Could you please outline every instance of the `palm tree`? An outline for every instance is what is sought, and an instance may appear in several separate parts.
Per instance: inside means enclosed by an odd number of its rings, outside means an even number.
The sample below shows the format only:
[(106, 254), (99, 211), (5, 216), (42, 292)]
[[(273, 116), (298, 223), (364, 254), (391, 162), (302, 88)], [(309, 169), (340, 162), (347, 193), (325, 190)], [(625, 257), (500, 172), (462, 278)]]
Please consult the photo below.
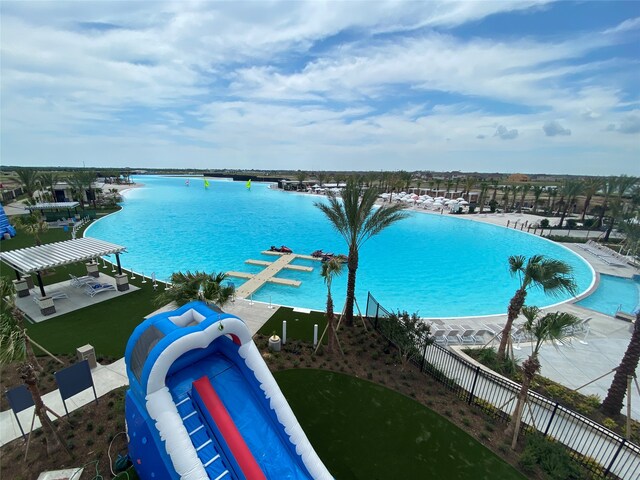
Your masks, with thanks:
[(480, 188), (479, 209), (479, 213), (483, 213), (484, 208), (486, 201), (487, 194), (489, 187), (489, 186), (488, 182), (484, 181), (480, 183)]
[(533, 188), (534, 201), (533, 212), (534, 214), (537, 213), (539, 202), (540, 204), (540, 198), (544, 190), (543, 186), (535, 185)]
[(445, 198), (448, 198), (450, 190), (454, 183), (452, 179), (450, 178), (448, 179), (447, 179), (445, 183), (446, 189)]
[(598, 228), (602, 228), (603, 224), (603, 220), (606, 213), (609, 207), (609, 198), (615, 191), (617, 187), (617, 177), (608, 177), (604, 182), (604, 186), (603, 190), (604, 196), (603, 203), (602, 203), (599, 217), (598, 222)]
[(316, 178), (321, 188), (326, 182), (328, 177), (326, 173), (321, 172), (316, 175)]
[(605, 415), (612, 417), (619, 415), (622, 409), (623, 403), (627, 390), (627, 376), (634, 376), (640, 360), (640, 311), (637, 312), (633, 332), (629, 343), (622, 360), (617, 369), (607, 394), (600, 408)]
[(208, 274), (204, 272), (198, 272), (192, 273), (188, 271), (186, 273), (178, 272), (172, 274), (171, 279), (172, 286), (158, 294), (155, 300), (156, 304), (160, 305), (164, 305), (168, 303), (175, 302), (177, 306), (181, 306), (192, 301), (198, 300), (214, 304), (222, 308), (233, 296), (235, 288), (231, 285), (223, 285), (222, 282), (227, 278), (227, 274), (222, 272)]
[(435, 197), (440, 196), (439, 194), (440, 190), (440, 186), (443, 180), (439, 178), (437, 178), (434, 180), (435, 184)]
[(553, 186), (546, 187), (546, 191), (548, 195), (547, 208), (548, 213), (552, 215), (555, 204), (555, 199), (558, 193), (557, 188)]
[(48, 225), (44, 217), (35, 210), (28, 215), (14, 217), (17, 225), (24, 229), (28, 234), (33, 235), (36, 246), (43, 245), (40, 236), (48, 230)]
[(39, 181), (42, 187), (48, 188), (51, 193), (52, 198), (53, 202), (57, 202), (55, 194), (55, 186), (58, 182), (59, 177), (57, 172), (44, 172), (39, 174)]
[(531, 188), (531, 184), (525, 184), (520, 187), (521, 190), (520, 201), (518, 208), (518, 213), (521, 213), (525, 198), (528, 192)]
[(558, 296), (564, 293), (569, 293), (574, 295), (577, 287), (574, 279), (571, 274), (572, 270), (571, 266), (564, 262), (546, 257), (542, 255), (534, 255), (527, 260), (523, 255), (509, 256), (509, 268), (511, 276), (517, 276), (519, 280), (519, 287), (509, 302), (507, 321), (502, 332), (502, 336), (497, 355), (500, 362), (505, 359), (506, 348), (510, 338), (510, 334), (513, 322), (518, 316), (525, 302), (528, 290), (534, 287), (541, 288), (547, 295)]
[(591, 201), (594, 195), (602, 188), (604, 184), (604, 180), (599, 177), (590, 177), (583, 180), (583, 194), (585, 195), (585, 199), (582, 213), (581, 217), (581, 221), (584, 222), (585, 216), (588, 210)]
[(582, 191), (582, 183), (578, 181), (566, 181), (561, 188), (561, 196), (564, 201), (564, 203), (560, 220), (558, 224), (558, 228), (562, 228), (563, 224), (569, 208), (574, 202), (576, 198)]
[(515, 208), (515, 206), (517, 198), (517, 195), (518, 191), (522, 188), (518, 185), (513, 184), (511, 188), (512, 190), (512, 199), (510, 209), (512, 212)]
[(335, 347), (336, 337), (334, 307), (331, 291), (331, 286), (333, 278), (341, 274), (343, 267), (343, 263), (334, 257), (322, 264), (321, 276), (324, 278), (324, 281), (327, 286), (327, 296), (326, 313), (328, 337), (327, 351), (331, 353), (334, 351)]
[(80, 202), (82, 208), (84, 209), (84, 204), (85, 192), (89, 191), (88, 199), (93, 198), (94, 205), (95, 207), (95, 195), (93, 192), (92, 184), (95, 178), (95, 174), (93, 172), (84, 170), (86, 171), (77, 171), (73, 173), (73, 175), (68, 178), (67, 181), (71, 187), (75, 199)]
[(570, 335), (572, 327), (580, 321), (577, 317), (569, 313), (563, 312), (548, 313), (540, 317), (540, 308), (533, 306), (523, 306), (522, 312), (526, 319), (522, 330), (533, 339), (531, 355), (522, 363), (522, 383), (512, 417), (511, 421), (507, 429), (507, 434), (513, 434), (511, 449), (516, 448), (523, 410), (526, 403), (529, 389), (534, 377), (539, 371), (541, 366), (538, 358), (541, 345), (548, 341), (561, 341)]
[(35, 413), (42, 424), (48, 455), (64, 445), (55, 427), (47, 414), (47, 408), (44, 404), (38, 385), (38, 379), (37, 370), (41, 370), (38, 365), (32, 347), (32, 342), (24, 325), (24, 315), (17, 307), (15, 303), (15, 289), (13, 283), (6, 277), (0, 277), (0, 365), (18, 363), (17, 369), (32, 397), (35, 405)]
[(359, 249), (365, 241), (379, 233), (392, 224), (407, 217), (408, 213), (402, 211), (403, 206), (399, 204), (391, 204), (374, 209), (377, 196), (375, 189), (367, 189), (362, 194), (353, 180), (349, 180), (342, 194), (342, 201), (338, 200), (335, 195), (328, 195), (329, 204), (315, 202), (315, 206), (321, 210), (348, 245), (348, 276), (345, 315), (346, 323), (351, 326), (353, 322), (353, 309), (355, 298), (356, 273), (359, 261)]
[(465, 179), (464, 186), (467, 199), (465, 200), (470, 201), (470, 195), (471, 189), (475, 186), (477, 181), (476, 178), (472, 177), (466, 177)]
[(38, 171), (34, 169), (24, 168), (14, 170), (16, 174), (24, 192), (29, 198), (33, 203), (34, 199), (34, 192), (38, 189), (39, 185), (38, 180)]

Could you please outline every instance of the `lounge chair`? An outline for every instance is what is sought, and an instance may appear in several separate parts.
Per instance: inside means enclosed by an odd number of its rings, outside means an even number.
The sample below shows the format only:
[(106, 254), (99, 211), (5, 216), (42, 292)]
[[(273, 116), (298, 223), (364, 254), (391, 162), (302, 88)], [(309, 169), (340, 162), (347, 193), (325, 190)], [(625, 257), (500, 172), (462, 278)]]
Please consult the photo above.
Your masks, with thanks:
[(454, 325), (451, 329), (446, 332), (446, 335), (447, 343), (454, 342), (452, 343), (457, 343), (458, 341), (458, 337), (461, 332), (460, 328)]
[(436, 329), (431, 335), (435, 343), (441, 345), (445, 346), (449, 343), (448, 342), (446, 334), (448, 333), (448, 331), (444, 329)]
[(85, 289), (84, 292), (91, 297), (93, 297), (97, 294), (106, 291), (116, 291), (116, 288), (112, 285), (108, 283), (100, 283), (93, 285), (85, 285)]
[[(47, 295), (49, 297), (54, 300), (67, 299), (68, 297), (67, 293), (57, 291), (59, 292), (52, 292)], [(40, 299), (37, 295), (33, 297), (34, 302), (38, 303)]]
[(100, 283), (94, 277), (86, 275), (87, 276), (78, 277), (72, 274), (69, 274), (70, 278), (70, 285), (77, 288), (82, 287), (86, 285), (95, 285)]
[(476, 336), (476, 331), (472, 329), (468, 329), (464, 328), (466, 329), (462, 332), (462, 334), (457, 335), (458, 340), (460, 344), (475, 344), (480, 342)]

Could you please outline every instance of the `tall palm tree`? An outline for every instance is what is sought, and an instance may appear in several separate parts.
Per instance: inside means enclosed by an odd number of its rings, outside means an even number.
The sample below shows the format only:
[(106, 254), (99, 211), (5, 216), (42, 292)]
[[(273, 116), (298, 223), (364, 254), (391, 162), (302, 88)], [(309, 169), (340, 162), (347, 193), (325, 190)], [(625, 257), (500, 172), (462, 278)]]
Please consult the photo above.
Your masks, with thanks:
[(535, 185), (533, 188), (534, 201), (533, 210), (533, 214), (537, 213), (539, 202), (540, 204), (540, 198), (544, 190), (543, 186)]
[(326, 183), (328, 177), (326, 173), (322, 172), (321, 172), (316, 175), (316, 178), (318, 182), (321, 187)]
[(172, 287), (164, 290), (158, 294), (155, 300), (156, 304), (163, 305), (174, 302), (179, 306), (197, 300), (215, 304), (221, 308), (231, 299), (234, 293), (234, 287), (231, 285), (223, 285), (222, 283), (227, 277), (226, 273), (221, 272), (208, 274), (204, 272), (197, 272), (192, 273), (188, 271), (186, 273), (178, 272), (172, 273), (171, 280)]
[(521, 186), (515, 184), (511, 186), (512, 196), (511, 204), (510, 209), (512, 212), (515, 208), (515, 206), (517, 198), (517, 192), (521, 190)]
[(612, 417), (619, 415), (622, 409), (624, 399), (627, 392), (627, 376), (634, 376), (640, 360), (640, 311), (637, 312), (633, 332), (629, 343), (622, 360), (617, 369), (605, 399), (604, 399), (600, 408), (605, 415)]
[(29, 198), (33, 203), (34, 199), (34, 195), (35, 191), (39, 188), (38, 176), (38, 171), (34, 169), (26, 168), (20, 168), (15, 170), (16, 174), (24, 192)]
[(32, 397), (35, 405), (35, 414), (40, 421), (43, 429), (48, 455), (52, 453), (64, 445), (55, 427), (46, 413), (47, 409), (44, 404), (38, 385), (38, 365), (32, 347), (30, 338), (24, 325), (24, 315), (17, 307), (15, 303), (15, 289), (13, 283), (6, 277), (0, 277), (0, 364), (11, 364), (18, 363), (17, 369)]
[(55, 194), (55, 186), (58, 182), (59, 176), (57, 172), (43, 172), (39, 174), (39, 182), (43, 188), (48, 188), (51, 193), (52, 198), (53, 202), (57, 202)]
[(518, 208), (518, 213), (521, 213), (525, 198), (528, 192), (531, 188), (531, 184), (525, 184), (520, 187), (521, 196), (520, 194), (520, 202)]
[(94, 195), (92, 184), (95, 179), (95, 173), (87, 170), (81, 170), (73, 173), (67, 180), (71, 188), (76, 200), (80, 202), (82, 208), (84, 209), (85, 202), (84, 204), (85, 193), (89, 190), (89, 201), (92, 197), (95, 207), (95, 193)]
[(546, 190), (548, 196), (547, 205), (547, 213), (552, 214), (555, 204), (555, 199), (558, 193), (558, 192), (557, 188), (553, 186), (548, 186)]
[(600, 177), (590, 177), (583, 180), (583, 187), (582, 191), (585, 196), (585, 200), (581, 217), (581, 221), (584, 222), (586, 214), (590, 205), (592, 199), (595, 194), (602, 188), (604, 184), (604, 180)]
[(604, 181), (603, 194), (604, 192), (604, 197), (599, 216), (598, 223), (598, 228), (602, 228), (603, 224), (603, 220), (606, 213), (609, 207), (609, 199), (611, 195), (613, 195), (617, 187), (617, 177), (609, 177)]
[(489, 186), (488, 182), (484, 181), (480, 183), (480, 188), (479, 209), (479, 213), (483, 213), (484, 208), (486, 201), (487, 194), (489, 187)]
[(447, 179), (445, 183), (446, 189), (445, 198), (447, 198), (449, 197), (449, 193), (454, 183), (452, 179), (450, 178), (448, 179)]
[(566, 181), (561, 188), (561, 195), (564, 201), (561, 217), (558, 224), (558, 228), (562, 228), (563, 224), (569, 208), (575, 201), (577, 197), (582, 191), (583, 184), (579, 181)]
[(495, 179), (492, 179), (491, 183), (492, 189), (493, 187), (493, 192), (491, 200), (491, 202), (496, 202), (497, 193), (499, 185), (499, 181)]
[(346, 324), (353, 325), (353, 309), (355, 297), (356, 274), (359, 261), (359, 249), (365, 241), (379, 233), (392, 224), (408, 216), (407, 212), (402, 211), (403, 206), (399, 204), (389, 204), (376, 209), (374, 207), (377, 197), (376, 189), (368, 189), (361, 193), (356, 183), (350, 179), (342, 193), (342, 201), (338, 200), (335, 195), (330, 194), (328, 198), (329, 204), (315, 202), (315, 206), (321, 210), (348, 245), (348, 276), (345, 315)]
[(440, 186), (442, 182), (442, 179), (438, 178), (435, 179), (436, 191), (436, 196), (439, 196)]
[(577, 286), (572, 275), (572, 267), (567, 263), (540, 255), (531, 256), (528, 260), (523, 255), (509, 256), (509, 268), (511, 276), (517, 276), (519, 280), (519, 287), (509, 302), (507, 321), (502, 332), (502, 336), (497, 355), (500, 362), (506, 358), (506, 348), (510, 338), (510, 334), (513, 322), (518, 316), (525, 302), (528, 290), (535, 287), (540, 288), (547, 294), (553, 296), (558, 296), (564, 293), (575, 294)]
[(470, 176), (465, 178), (464, 186), (465, 190), (466, 200), (470, 202), (470, 195), (471, 189), (473, 189), (477, 182), (477, 178), (473, 177)]
[(335, 325), (334, 306), (331, 291), (331, 285), (334, 278), (342, 273), (343, 267), (343, 263), (334, 257), (322, 264), (321, 276), (322, 276), (327, 287), (327, 301), (326, 308), (327, 328), (328, 338), (327, 351), (331, 353), (335, 350), (336, 335)]
[(522, 415), (530, 386), (540, 369), (539, 354), (542, 344), (549, 341), (554, 342), (563, 340), (570, 335), (571, 328), (579, 322), (578, 318), (570, 313), (562, 312), (548, 313), (540, 318), (540, 308), (533, 306), (523, 306), (522, 312), (526, 319), (522, 329), (533, 339), (530, 356), (522, 364), (522, 383), (512, 417), (507, 430), (507, 434), (513, 434), (511, 449), (516, 448)]

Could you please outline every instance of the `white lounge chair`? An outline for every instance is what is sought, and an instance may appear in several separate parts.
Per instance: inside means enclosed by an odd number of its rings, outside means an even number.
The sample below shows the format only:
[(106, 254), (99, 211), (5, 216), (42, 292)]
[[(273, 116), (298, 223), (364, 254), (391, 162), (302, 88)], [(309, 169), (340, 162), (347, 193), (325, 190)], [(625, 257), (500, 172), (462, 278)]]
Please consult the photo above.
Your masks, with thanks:
[(114, 286), (108, 283), (100, 283), (93, 285), (85, 285), (85, 289), (84, 292), (91, 297), (93, 297), (99, 293), (106, 291), (115, 291), (116, 289)]
[(446, 335), (448, 331), (444, 329), (435, 329), (437, 330), (433, 331), (431, 335), (435, 343), (441, 345), (446, 346), (448, 343)]
[(77, 288), (82, 287), (86, 285), (95, 285), (100, 283), (94, 277), (86, 275), (87, 276), (78, 277), (72, 274), (69, 274), (70, 278), (70, 285)]
[(468, 329), (464, 328), (466, 329), (462, 332), (462, 334), (457, 335), (458, 340), (460, 344), (475, 344), (480, 342), (476, 336), (476, 331), (472, 329)]

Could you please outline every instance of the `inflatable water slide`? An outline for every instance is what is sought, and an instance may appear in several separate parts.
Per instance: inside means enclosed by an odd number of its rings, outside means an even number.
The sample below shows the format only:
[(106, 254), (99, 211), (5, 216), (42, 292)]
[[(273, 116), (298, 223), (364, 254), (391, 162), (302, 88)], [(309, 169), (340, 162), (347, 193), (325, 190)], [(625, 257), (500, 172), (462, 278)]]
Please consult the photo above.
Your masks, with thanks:
[(142, 322), (134, 331), (128, 342), (125, 357), (130, 386), (126, 394), (125, 407), (129, 455), (141, 480), (156, 479), (274, 480), (295, 479), (333, 479), (312, 447), (256, 346), (244, 322), (232, 315), (216, 312), (201, 302), (192, 302), (172, 311), (158, 314)]

